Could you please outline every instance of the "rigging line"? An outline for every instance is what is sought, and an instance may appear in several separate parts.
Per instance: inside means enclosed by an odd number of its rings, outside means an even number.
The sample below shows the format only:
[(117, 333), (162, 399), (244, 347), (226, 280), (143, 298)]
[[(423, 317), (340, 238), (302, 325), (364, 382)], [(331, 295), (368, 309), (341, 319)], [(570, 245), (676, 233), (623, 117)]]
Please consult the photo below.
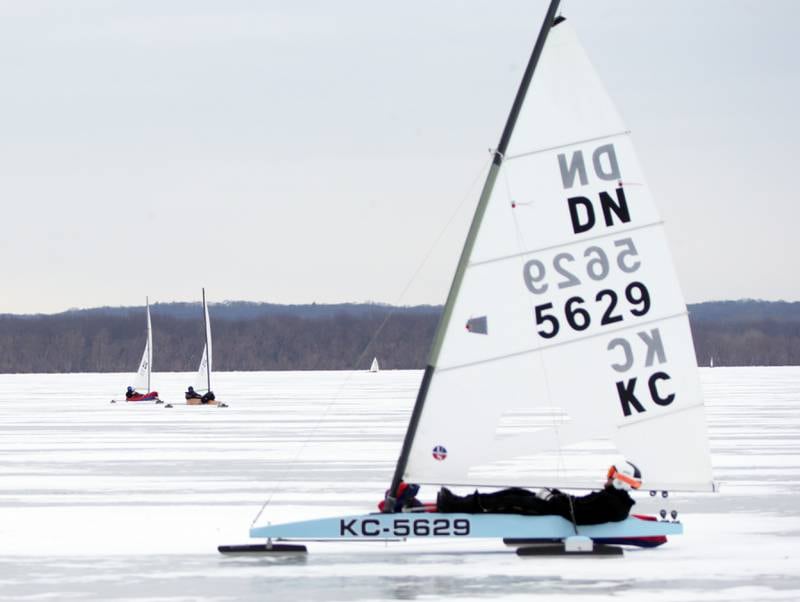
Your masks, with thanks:
[(574, 499), (572, 495), (567, 494), (567, 498), (569, 503), (571, 519), (572, 524), (576, 535), (578, 535), (578, 528), (574, 510)]
[(349, 383), (355, 371), (355, 368), (347, 373), (345, 379), (339, 386), (319, 417), (314, 423), (310, 431), (304, 439), (299, 449), (290, 461), (286, 462), (283, 470), (274, 484), (266, 500), (262, 505), (251, 523), (251, 527), (255, 526), (263, 512), (270, 504), (274, 496), (282, 487), (285, 484), (287, 475), (305, 451), (310, 441), (315, 435), (321, 425), (325, 420), (333, 404), (338, 401), (343, 390)]
[(475, 176), (458, 204), (432, 243), (393, 304), (393, 309), (389, 311), (356, 360), (355, 367), (346, 376), (324, 409), (321, 415), (315, 422), (298, 451), (291, 460), (287, 462), (284, 469), (276, 481), (266, 500), (262, 505), (251, 523), (251, 527), (255, 525), (278, 491), (285, 482), (288, 474), (307, 447), (310, 441), (326, 418), (331, 408), (340, 398), (342, 391), (348, 386), (360, 363), (368, 351), (373, 345), (388, 322), (396, 313), (396, 309), (405, 297), (408, 291), (428, 262), (434, 250), (440, 242), (445, 232), (449, 230), (456, 217), (461, 211), (468, 199), (474, 198), (473, 190), (487, 170), (494, 156), (493, 152)]
[(481, 168), (473, 179), (463, 197), (449, 217), (447, 221), (429, 247), (426, 253), (402, 291), (397, 302), (398, 303), (404, 298), (411, 286), (427, 263), (434, 250), (438, 245), (443, 237), (445, 232), (449, 230), (456, 217), (461, 211), (464, 205), (469, 199), (474, 198), (473, 191), (477, 183), (483, 179), (496, 153), (495, 151), (490, 151), (490, 157), (486, 160)]
[[(515, 257), (519, 259), (520, 267), (524, 269), (524, 263), (523, 259), (526, 255), (523, 250), (528, 247), (524, 232), (517, 217), (517, 210), (520, 205), (513, 200), (507, 169), (501, 169), (503, 180), (505, 185), (512, 216), (512, 221), (514, 225), (518, 252)], [(552, 430), (555, 434), (557, 447), (556, 452), (556, 465), (555, 469), (557, 477), (560, 477), (565, 470), (559, 427), (563, 419), (564, 408), (560, 408), (562, 412), (558, 417), (555, 411), (551, 411), (549, 415)], [(549, 402), (553, 400), (544, 353), (539, 353), (538, 357), (544, 379), (544, 386)], [(534, 313), (535, 300), (529, 297), (526, 304), (531, 313)], [(523, 208), (531, 203), (524, 203)]]

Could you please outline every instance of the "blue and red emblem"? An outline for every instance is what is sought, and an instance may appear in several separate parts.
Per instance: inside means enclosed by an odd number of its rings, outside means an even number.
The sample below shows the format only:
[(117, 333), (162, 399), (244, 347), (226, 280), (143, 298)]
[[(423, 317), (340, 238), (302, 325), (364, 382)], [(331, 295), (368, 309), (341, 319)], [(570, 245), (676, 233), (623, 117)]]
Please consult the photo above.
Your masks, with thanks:
[(441, 445), (438, 445), (433, 448), (432, 453), (433, 458), (438, 461), (442, 461), (446, 459), (447, 455), (447, 451), (445, 447)]

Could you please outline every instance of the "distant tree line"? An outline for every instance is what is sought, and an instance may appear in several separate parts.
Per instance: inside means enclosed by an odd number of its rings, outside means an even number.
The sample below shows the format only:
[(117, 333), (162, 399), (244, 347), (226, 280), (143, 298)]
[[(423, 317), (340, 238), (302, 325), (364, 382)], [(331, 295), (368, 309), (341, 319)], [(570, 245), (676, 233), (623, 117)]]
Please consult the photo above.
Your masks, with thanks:
[[(324, 310), (317, 316), (282, 315), (274, 312), (246, 319), (215, 319), (213, 306), (211, 310), (215, 370), (332, 370), (368, 368), (373, 357), (378, 357), (382, 367), (399, 369), (423, 367), (438, 319), (440, 308), (424, 311), (380, 306), (378, 311), (365, 311), (360, 315), (349, 313), (330, 314)], [(0, 373), (105, 372), (136, 371), (147, 339), (144, 309), (120, 312), (73, 311), (55, 315), (20, 316), (0, 315)], [(189, 371), (197, 368), (204, 344), (203, 325), (197, 308), (194, 320), (174, 316), (151, 307), (153, 329), (154, 369), (158, 371)]]
[[(375, 355), (385, 369), (423, 368), (442, 308), (430, 306), (400, 308), (374, 304), (284, 306), (234, 303), (211, 306), (215, 370), (319, 370), (366, 369)], [(0, 373), (97, 372), (135, 371), (145, 345), (144, 308), (103, 308), (90, 310), (76, 310), (54, 315), (0, 315)], [(713, 360), (714, 366), (800, 365), (800, 303), (740, 301), (707, 303), (688, 306), (698, 364), (706, 367)], [(190, 371), (196, 369), (203, 346), (203, 330), (199, 307), (186, 304), (163, 304), (152, 307), (155, 371)]]
[(800, 365), (800, 302), (771, 302), (756, 300), (708, 302), (689, 306), (689, 314), (698, 364), (702, 366), (709, 366), (713, 360), (713, 366)]
[(701, 322), (691, 321), (698, 366), (710, 366), (713, 360), (713, 366), (800, 365), (800, 322), (748, 321), (736, 323), (714, 322)]

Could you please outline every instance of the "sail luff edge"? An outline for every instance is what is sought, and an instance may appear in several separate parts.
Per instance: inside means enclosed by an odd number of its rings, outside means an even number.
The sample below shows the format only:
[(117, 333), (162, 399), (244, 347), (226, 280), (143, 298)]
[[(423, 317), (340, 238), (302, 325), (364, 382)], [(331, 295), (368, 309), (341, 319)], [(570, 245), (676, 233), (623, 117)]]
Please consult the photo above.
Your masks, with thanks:
[(429, 356), (429, 361), (424, 374), (390, 487), (385, 500), (384, 511), (393, 513), (396, 494), (406, 468), (414, 438), (438, 357), (467, 265), (501, 165), (523, 103), (550, 29), (554, 24), (560, 0), (551, 0), (503, 131), (497, 148), (463, 247), (442, 315), (439, 321)]

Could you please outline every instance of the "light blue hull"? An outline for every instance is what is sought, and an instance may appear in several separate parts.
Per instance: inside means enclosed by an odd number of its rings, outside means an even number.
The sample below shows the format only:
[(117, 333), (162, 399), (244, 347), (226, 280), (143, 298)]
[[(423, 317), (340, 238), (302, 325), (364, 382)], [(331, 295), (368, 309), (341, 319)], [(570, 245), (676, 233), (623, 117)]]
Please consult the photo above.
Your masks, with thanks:
[[(319, 539), (360, 541), (393, 539), (410, 537), (433, 538), (451, 537), (561, 539), (576, 535), (575, 529), (569, 521), (557, 516), (526, 516), (507, 514), (409, 513), (382, 514), (370, 514), (327, 518), (283, 524), (254, 527), (250, 529), (250, 537), (258, 538), (319, 540)], [(578, 534), (593, 538), (623, 538), (677, 535), (683, 532), (681, 523), (675, 522), (641, 520), (636, 518), (629, 518), (624, 521), (594, 525), (578, 526)]]

